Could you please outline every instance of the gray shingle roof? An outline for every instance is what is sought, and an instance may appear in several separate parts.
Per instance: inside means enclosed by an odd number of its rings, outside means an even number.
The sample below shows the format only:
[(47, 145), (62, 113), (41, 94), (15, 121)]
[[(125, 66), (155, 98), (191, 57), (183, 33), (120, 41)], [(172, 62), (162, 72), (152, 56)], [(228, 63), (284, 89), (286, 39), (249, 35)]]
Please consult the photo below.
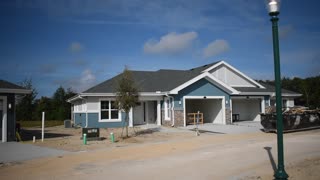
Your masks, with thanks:
[[(213, 63), (187, 70), (175, 70), (161, 69), (157, 71), (131, 71), (132, 75), (137, 87), (139, 92), (154, 92), (159, 91), (164, 92), (169, 91), (179, 86), (193, 78), (201, 74), (202, 71), (220, 62), (220, 61)], [(118, 79), (121, 79), (122, 74), (120, 74), (95, 86), (83, 92), (84, 93), (114, 93), (117, 85)], [(275, 87), (267, 84), (261, 83), (266, 89), (259, 88), (255, 87), (232, 87), (238, 91), (248, 93), (264, 93), (269, 94), (267, 93), (275, 92)], [(283, 89), (282, 93), (294, 94), (297, 95), (298, 93)]]
[[(140, 92), (150, 92), (163, 91), (161, 92), (169, 91), (175, 88), (193, 78), (197, 76), (204, 70), (217, 63), (213, 63), (202, 66), (188, 70), (175, 70), (161, 69), (157, 71), (131, 71), (132, 75), (137, 87)], [(83, 92), (84, 93), (114, 93), (117, 84), (117, 80), (121, 77), (122, 73), (116, 76), (97, 85)]]
[[(267, 92), (265, 93), (275, 92), (275, 87), (271, 85), (264, 83), (262, 83), (260, 82), (261, 85), (265, 87), (265, 89), (253, 87), (235, 87), (233, 88), (237, 90), (237, 91), (249, 93), (258, 92), (262, 92), (260, 93)], [(289, 90), (283, 89), (282, 88), (282, 93), (289, 94), (293, 94), (297, 95), (300, 94)]]
[(25, 88), (22, 87), (7, 81), (3, 80), (0, 79), (0, 89), (20, 89), (24, 90)]

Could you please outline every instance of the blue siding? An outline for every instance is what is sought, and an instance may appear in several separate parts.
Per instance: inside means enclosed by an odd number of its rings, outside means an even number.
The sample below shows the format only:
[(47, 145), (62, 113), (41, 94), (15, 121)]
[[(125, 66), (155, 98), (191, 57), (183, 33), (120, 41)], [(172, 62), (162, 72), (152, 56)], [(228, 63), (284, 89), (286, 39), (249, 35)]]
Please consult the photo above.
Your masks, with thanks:
[[(185, 88), (181, 90), (180, 90), (178, 95), (174, 95), (175, 103), (174, 105), (175, 109), (183, 109), (183, 97), (186, 96), (224, 96), (226, 101), (229, 101), (230, 97), (228, 93), (217, 87), (213, 84), (211, 83), (207, 80), (203, 78), (203, 79), (200, 80)], [(226, 106), (227, 107), (229, 106), (229, 102)], [(179, 104), (179, 101), (181, 101), (181, 104)]]
[[(125, 114), (126, 113), (122, 112), (121, 117), (122, 117), (122, 121), (118, 122), (99, 122), (99, 113), (87, 113), (88, 119), (88, 123), (87, 127), (92, 128), (111, 128), (122, 127), (125, 119)], [(86, 113), (79, 113), (75, 113), (75, 124), (82, 122), (81, 127), (85, 127), (86, 125)], [(81, 114), (81, 116), (79, 115)]]
[(86, 120), (86, 114), (84, 113), (75, 113), (75, 119), (73, 120), (75, 120), (74, 124), (76, 125), (80, 125), (81, 127), (85, 126)]

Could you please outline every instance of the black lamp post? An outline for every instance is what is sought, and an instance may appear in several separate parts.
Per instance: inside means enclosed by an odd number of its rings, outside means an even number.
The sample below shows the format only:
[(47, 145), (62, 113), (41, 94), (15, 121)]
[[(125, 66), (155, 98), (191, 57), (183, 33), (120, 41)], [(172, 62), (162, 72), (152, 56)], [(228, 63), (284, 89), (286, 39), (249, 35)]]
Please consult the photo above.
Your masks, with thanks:
[(275, 81), (276, 89), (276, 105), (277, 131), (277, 135), (278, 157), (278, 163), (277, 170), (274, 175), (275, 178), (280, 180), (281, 179), (287, 179), (288, 175), (285, 171), (284, 162), (283, 141), (283, 127), (282, 106), (281, 81), (280, 66), (279, 44), (278, 33), (278, 22), (279, 18), (277, 17), (279, 14), (280, 4), (280, 0), (268, 0), (268, 4), (267, 6), (269, 13), (271, 17), (272, 26), (273, 40), (274, 62)]

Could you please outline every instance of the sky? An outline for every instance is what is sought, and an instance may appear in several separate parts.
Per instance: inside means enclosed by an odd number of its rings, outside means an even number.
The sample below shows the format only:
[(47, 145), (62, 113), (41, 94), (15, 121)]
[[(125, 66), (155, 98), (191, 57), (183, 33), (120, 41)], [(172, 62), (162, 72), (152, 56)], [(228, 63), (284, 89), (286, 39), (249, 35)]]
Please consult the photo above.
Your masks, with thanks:
[[(188, 69), (218, 61), (223, 60), (233, 66), (253, 79), (262, 80), (274, 80), (271, 22), (265, 4), (265, 0), (125, 0), (0, 0), (0, 78), (18, 84), (27, 79), (32, 79), (33, 85), (38, 92), (38, 97), (44, 96), (51, 97), (58, 87), (71, 88), (77, 92), (81, 92), (122, 72), (125, 66), (132, 70), (155, 71), (161, 69)], [(320, 75), (320, 13), (318, 9), (320, 2), (316, 0), (303, 1), (299, 0), (282, 0), (279, 18), (280, 53), (281, 65), (281, 75), (289, 78), (298, 77), (302, 78)]]

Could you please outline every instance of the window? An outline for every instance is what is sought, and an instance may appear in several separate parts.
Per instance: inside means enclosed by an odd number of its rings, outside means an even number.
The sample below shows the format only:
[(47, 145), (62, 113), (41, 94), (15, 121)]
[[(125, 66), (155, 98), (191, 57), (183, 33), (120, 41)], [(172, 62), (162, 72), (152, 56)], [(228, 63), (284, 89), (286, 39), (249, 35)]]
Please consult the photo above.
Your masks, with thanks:
[(171, 120), (171, 105), (170, 98), (165, 98), (164, 103), (165, 116), (165, 120)]
[(116, 104), (115, 106), (115, 101), (110, 101), (106, 100), (105, 102), (105, 100), (100, 102), (100, 116), (101, 120), (118, 120), (119, 118), (119, 109), (118, 111)]

